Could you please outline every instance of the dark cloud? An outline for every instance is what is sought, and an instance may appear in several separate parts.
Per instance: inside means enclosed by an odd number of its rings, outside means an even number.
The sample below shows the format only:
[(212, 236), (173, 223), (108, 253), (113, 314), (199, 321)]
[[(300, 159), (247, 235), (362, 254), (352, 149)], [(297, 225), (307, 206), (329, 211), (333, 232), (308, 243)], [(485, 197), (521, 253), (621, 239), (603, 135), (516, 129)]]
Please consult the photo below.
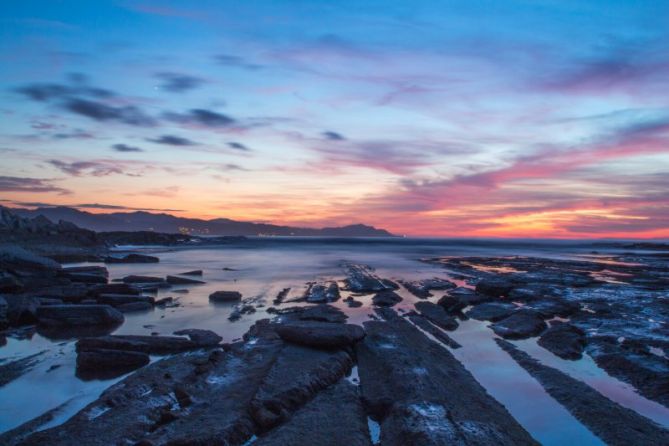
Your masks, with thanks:
[(73, 176), (80, 176), (85, 174), (95, 176), (105, 176), (115, 174), (124, 174), (123, 170), (120, 166), (113, 164), (94, 161), (84, 161), (66, 162), (59, 160), (49, 160), (48, 163), (57, 168), (63, 172)]
[(84, 75), (76, 73), (69, 76), (70, 83), (66, 84), (52, 83), (34, 83), (16, 89), (17, 92), (32, 100), (42, 102), (48, 102), (58, 106), (72, 113), (98, 121), (111, 122), (115, 121), (129, 125), (146, 127), (156, 125), (156, 120), (136, 106), (130, 105), (115, 105), (108, 103), (107, 99), (118, 96), (110, 90), (89, 85), (88, 80)]
[(162, 80), (161, 88), (169, 92), (176, 93), (180, 93), (197, 88), (203, 84), (204, 80), (198, 77), (189, 75), (171, 72), (162, 72), (156, 74), (156, 77)]
[(162, 135), (160, 137), (146, 140), (152, 142), (159, 144), (177, 146), (190, 146), (197, 145), (197, 143), (186, 138), (181, 137), (173, 135)]
[(323, 133), (322, 131), (322, 136), (327, 139), (333, 141), (342, 141), (346, 139), (344, 136), (336, 132), (332, 131), (324, 131)]
[(231, 148), (242, 151), (250, 151), (251, 149), (245, 145), (241, 143), (237, 142), (228, 142), (227, 145)]
[(73, 113), (90, 118), (97, 121), (114, 121), (135, 126), (149, 127), (156, 124), (155, 120), (137, 107), (133, 106), (113, 106), (97, 101), (77, 98), (73, 98), (67, 100), (64, 104), (64, 108)]
[(226, 54), (220, 54), (214, 56), (215, 60), (221, 65), (234, 67), (252, 71), (261, 69), (264, 66), (257, 64), (248, 62), (244, 58), (237, 56)]
[(94, 135), (81, 129), (76, 129), (69, 132), (54, 133), (52, 136), (53, 139), (91, 139), (95, 137)]
[(61, 204), (55, 205), (50, 203), (40, 202), (28, 202), (9, 200), (0, 200), (0, 201), (12, 203), (14, 205), (24, 207), (67, 207), (79, 209), (101, 209), (108, 210), (131, 211), (147, 211), (170, 212), (185, 212), (181, 209), (174, 209), (134, 207), (96, 203), (72, 204)]
[(116, 93), (106, 89), (77, 84), (70, 85), (53, 83), (34, 83), (15, 89), (18, 93), (22, 94), (31, 100), (43, 102), (70, 97), (80, 96), (99, 99), (113, 97)]
[(185, 113), (165, 113), (164, 116), (168, 120), (184, 124), (192, 124), (215, 128), (220, 127), (226, 127), (235, 124), (235, 119), (223, 114), (218, 113), (210, 110), (202, 109), (192, 109)]
[(134, 146), (127, 145), (122, 143), (118, 143), (111, 146), (115, 151), (120, 152), (140, 152), (144, 151), (141, 148)]
[(236, 164), (228, 163), (230, 164), (221, 164), (216, 166), (217, 170), (224, 171), (247, 171), (249, 170), (240, 165)]
[(38, 193), (51, 192), (55, 192), (61, 194), (67, 194), (72, 193), (66, 189), (55, 186), (48, 180), (44, 179), (6, 176), (0, 176), (0, 191), (7, 192), (34, 192)]

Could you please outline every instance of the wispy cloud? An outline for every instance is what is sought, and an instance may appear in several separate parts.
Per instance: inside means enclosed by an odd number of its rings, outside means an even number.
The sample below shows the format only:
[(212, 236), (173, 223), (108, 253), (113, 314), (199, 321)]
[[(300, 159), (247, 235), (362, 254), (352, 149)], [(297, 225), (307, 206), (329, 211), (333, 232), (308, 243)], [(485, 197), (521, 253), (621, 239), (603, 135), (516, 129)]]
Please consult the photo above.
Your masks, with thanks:
[(44, 193), (54, 192), (60, 194), (70, 194), (72, 191), (53, 185), (53, 180), (34, 178), (4, 176), (0, 176), (0, 191), (7, 192), (21, 192)]
[(172, 72), (161, 72), (156, 74), (156, 77), (160, 79), (163, 83), (159, 86), (164, 90), (173, 93), (182, 93), (199, 87), (204, 83), (204, 79), (191, 75)]
[(146, 140), (157, 144), (176, 146), (193, 146), (198, 144), (193, 141), (186, 138), (174, 135), (163, 135), (156, 138), (150, 138)]

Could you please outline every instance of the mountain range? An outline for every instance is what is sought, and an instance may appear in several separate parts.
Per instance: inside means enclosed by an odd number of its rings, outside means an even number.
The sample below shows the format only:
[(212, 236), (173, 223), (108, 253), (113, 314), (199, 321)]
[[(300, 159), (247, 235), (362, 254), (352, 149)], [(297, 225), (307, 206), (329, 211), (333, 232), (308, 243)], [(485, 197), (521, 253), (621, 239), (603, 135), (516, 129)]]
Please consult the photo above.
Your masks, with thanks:
[(152, 213), (143, 211), (131, 212), (100, 213), (96, 214), (65, 206), (54, 206), (31, 209), (12, 208), (13, 212), (24, 217), (34, 218), (41, 215), (54, 222), (62, 220), (70, 222), (82, 228), (100, 232), (115, 231), (153, 231), (165, 233), (179, 233), (193, 235), (215, 235), (219, 236), (232, 235), (254, 236), (258, 235), (271, 236), (326, 236), (349, 237), (393, 237), (391, 233), (385, 230), (362, 224), (357, 224), (339, 227), (311, 228), (296, 227), (239, 221), (223, 218), (209, 220), (179, 217), (164, 213)]

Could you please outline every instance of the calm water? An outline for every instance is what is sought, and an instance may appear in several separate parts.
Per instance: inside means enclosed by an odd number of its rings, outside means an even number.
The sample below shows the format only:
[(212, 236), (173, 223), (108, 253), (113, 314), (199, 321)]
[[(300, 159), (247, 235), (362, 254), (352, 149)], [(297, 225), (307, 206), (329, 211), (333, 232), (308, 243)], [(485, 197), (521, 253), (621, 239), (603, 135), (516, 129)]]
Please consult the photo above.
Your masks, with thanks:
[[(445, 241), (429, 239), (359, 240), (323, 239), (257, 239), (224, 247), (176, 249), (143, 248), (161, 258), (160, 264), (134, 265), (107, 265), (112, 280), (131, 274), (163, 276), (195, 269), (203, 269), (205, 285), (181, 286), (159, 292), (158, 297), (172, 296), (178, 299), (181, 306), (128, 315), (116, 334), (169, 334), (182, 328), (204, 328), (217, 332), (228, 342), (239, 338), (255, 320), (268, 317), (265, 310), (281, 289), (292, 288), (287, 300), (302, 295), (306, 282), (323, 279), (344, 280), (342, 262), (349, 261), (367, 264), (375, 268), (380, 277), (410, 280), (433, 277), (450, 278), (442, 268), (420, 262), (420, 258), (453, 255), (528, 255), (558, 258), (573, 258), (588, 255), (593, 249), (592, 245), (570, 242), (535, 242)], [(503, 404), (536, 439), (546, 445), (566, 444), (593, 445), (602, 443), (546, 393), (540, 385), (495, 344), (493, 335), (486, 323), (471, 320), (462, 323), (459, 329), (450, 335), (464, 346), (452, 352), (488, 391), (494, 397)], [(118, 380), (82, 381), (74, 376), (74, 340), (50, 340), (36, 334), (27, 340), (8, 339), (8, 344), (0, 349), (0, 362), (41, 352), (40, 361), (31, 371), (0, 389), (0, 431), (6, 431), (51, 409), (59, 408), (55, 419), (47, 427), (60, 423), (92, 401), (106, 388)], [(613, 400), (669, 427), (669, 410), (638, 395), (627, 385), (608, 376), (587, 357), (579, 361), (564, 361), (539, 347), (533, 339), (516, 343), (522, 349), (544, 362), (586, 382)], [(236, 290), (266, 306), (234, 323), (227, 321), (234, 306), (209, 304), (208, 295), (218, 290)], [(361, 308), (350, 309), (341, 300), (334, 304), (344, 310), (353, 324), (369, 319), (371, 296), (355, 297), (365, 303)], [(395, 308), (409, 310), (417, 299), (402, 288), (399, 293), (405, 300)], [(176, 293), (180, 289), (189, 293)]]

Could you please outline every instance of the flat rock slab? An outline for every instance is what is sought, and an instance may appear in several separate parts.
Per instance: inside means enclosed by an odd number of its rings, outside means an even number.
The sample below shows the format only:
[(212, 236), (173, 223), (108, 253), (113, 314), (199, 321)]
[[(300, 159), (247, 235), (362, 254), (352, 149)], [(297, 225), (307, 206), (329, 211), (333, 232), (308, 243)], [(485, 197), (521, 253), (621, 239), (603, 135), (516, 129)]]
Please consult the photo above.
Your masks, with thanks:
[(125, 294), (101, 294), (97, 296), (96, 301), (101, 304), (105, 304), (110, 305), (116, 307), (121, 305), (133, 303), (140, 302), (151, 304), (155, 304), (155, 298), (148, 296), (135, 295)]
[(208, 330), (200, 329), (186, 329), (182, 330), (176, 331), (173, 334), (181, 336), (188, 336), (190, 340), (201, 346), (214, 346), (219, 344), (223, 339), (222, 337), (212, 331)]
[(203, 281), (189, 278), (169, 275), (166, 278), (166, 282), (173, 285), (193, 285), (204, 284), (205, 282)]
[(414, 312), (411, 312), (405, 316), (415, 325), (432, 336), (440, 342), (453, 349), (462, 347), (459, 343), (454, 340), (443, 331), (438, 328), (424, 317)]
[(497, 343), (516, 360), (516, 362), (541, 383), (545, 390), (554, 398), (567, 408), (570, 412), (596, 435), (609, 445), (617, 446), (640, 445), (654, 445), (669, 444), (669, 431), (631, 410), (623, 407), (609, 399), (588, 385), (567, 375), (560, 371), (542, 364), (509, 342), (496, 338)]
[(161, 277), (148, 276), (136, 275), (130, 275), (122, 278), (123, 283), (132, 284), (157, 284), (164, 283), (166, 280)]
[(76, 375), (83, 380), (98, 379), (110, 379), (124, 374), (144, 366), (150, 363), (150, 358), (148, 354), (139, 352), (99, 349), (84, 351), (78, 353), (76, 363)]
[(426, 302), (417, 302), (414, 307), (425, 317), (433, 323), (443, 329), (451, 331), (457, 329), (458, 323), (456, 319), (445, 311), (444, 308), (434, 303), (425, 301)]
[(209, 301), (216, 303), (232, 303), (241, 301), (242, 297), (241, 293), (237, 291), (217, 291), (209, 295)]
[(76, 345), (77, 352), (102, 349), (109, 350), (113, 350), (130, 351), (161, 355), (182, 352), (200, 348), (213, 346), (219, 343), (222, 338), (212, 332), (205, 330), (184, 330), (178, 333), (190, 334), (190, 339), (174, 336), (117, 335), (113, 335), (87, 338), (83, 338), (78, 341)]
[(487, 303), (482, 303), (475, 306), (466, 313), (467, 316), (473, 319), (485, 321), (497, 322), (508, 317), (518, 310), (518, 307), (509, 303), (495, 303), (489, 302)]
[(111, 326), (121, 324), (124, 320), (124, 316), (119, 311), (108, 305), (50, 305), (37, 308), (36, 315), (39, 324), (50, 326), (85, 326), (96, 325)]
[(67, 446), (74, 444), (97, 446), (128, 444), (181, 445), (241, 445), (254, 434), (255, 424), (249, 413), (249, 404), (282, 348), (280, 341), (258, 341), (251, 349), (239, 344), (229, 352), (215, 351), (178, 354), (150, 364), (109, 388), (96, 400), (61, 425), (35, 433), (19, 444), (32, 445)]
[(543, 331), (548, 327), (539, 314), (531, 310), (518, 310), (510, 316), (491, 325), (492, 330), (499, 336), (509, 339), (523, 339), (539, 335)]
[(346, 321), (348, 317), (343, 311), (330, 305), (320, 304), (319, 305), (303, 307), (291, 307), (276, 311), (282, 316), (282, 319), (289, 320), (294, 320), (315, 321), (337, 323), (342, 323)]
[(0, 363), (0, 387), (5, 385), (24, 374), (35, 366), (40, 360), (42, 353), (38, 353), (23, 358), (8, 362)]
[(117, 306), (116, 309), (121, 312), (125, 313), (144, 312), (153, 310), (154, 306), (150, 303), (146, 302), (131, 302), (133, 303), (128, 303)]
[(477, 284), (475, 289), (478, 294), (486, 295), (495, 298), (508, 296), (515, 286), (515, 283), (510, 279), (499, 277), (482, 278)]
[(342, 445), (351, 446), (372, 446), (368, 429), (367, 418), (359, 397), (356, 387), (343, 379), (339, 382), (322, 391), (312, 400), (294, 414), (290, 420), (257, 439), (252, 445), (257, 446), (338, 446)]
[[(345, 351), (326, 351), (303, 346), (288, 344), (283, 348), (258, 389), (250, 406), (250, 412), (260, 431), (265, 432), (288, 420), (293, 412), (308, 402), (320, 391), (341, 380), (352, 367), (353, 361), (350, 354)], [(305, 433), (305, 437), (309, 438), (310, 433)]]
[(390, 290), (384, 290), (379, 292), (378, 292), (373, 296), (372, 301), (373, 305), (380, 306), (384, 306), (391, 307), (399, 303), (403, 300), (401, 296), (394, 291)]
[(641, 349), (634, 345), (628, 345), (624, 342), (620, 344), (614, 339), (590, 337), (586, 349), (587, 354), (592, 357), (599, 367), (605, 370), (608, 374), (633, 385), (640, 394), (669, 408), (669, 362), (664, 358)]
[(88, 295), (93, 296), (97, 296), (103, 294), (118, 294), (133, 295), (137, 295), (141, 294), (141, 290), (138, 288), (132, 285), (124, 283), (111, 283), (109, 284), (96, 286), (89, 289), (88, 291)]
[(343, 324), (313, 321), (288, 321), (277, 325), (276, 330), (277, 334), (285, 341), (296, 344), (319, 348), (331, 349), (342, 348), (353, 344), (361, 340), (365, 335), (363, 328), (359, 326), (351, 324)]
[(178, 275), (185, 276), (201, 276), (203, 275), (203, 271), (201, 270), (191, 270), (193, 271), (189, 271), (181, 273)]
[(577, 360), (582, 357), (582, 353), (586, 344), (586, 339), (584, 331), (568, 323), (552, 323), (550, 328), (543, 333), (538, 341), (539, 345), (561, 358), (571, 360)]
[(394, 317), (387, 321), (371, 321), (364, 324), (367, 334), (364, 340), (355, 345), (363, 401), (368, 411), (381, 425), (381, 442), (384, 446), (431, 445), (534, 445), (538, 444), (499, 403), (487, 394), (485, 390), (449, 351), (431, 340), (401, 317)]
[(112, 264), (119, 263), (123, 263), (127, 264), (132, 263), (158, 263), (160, 258), (152, 256), (137, 254), (130, 254), (125, 256), (121, 257), (108, 256), (103, 259), (104, 263)]
[(438, 278), (433, 278), (429, 279), (425, 279), (417, 281), (402, 281), (401, 283), (406, 289), (417, 297), (424, 299), (432, 296), (430, 291), (435, 290), (448, 290), (456, 288), (458, 286), (449, 280)]
[(386, 290), (396, 289), (399, 287), (396, 284), (389, 280), (378, 277), (372, 268), (366, 265), (349, 263), (345, 265), (347, 277), (346, 281), (347, 287), (350, 291), (359, 292), (372, 292)]

